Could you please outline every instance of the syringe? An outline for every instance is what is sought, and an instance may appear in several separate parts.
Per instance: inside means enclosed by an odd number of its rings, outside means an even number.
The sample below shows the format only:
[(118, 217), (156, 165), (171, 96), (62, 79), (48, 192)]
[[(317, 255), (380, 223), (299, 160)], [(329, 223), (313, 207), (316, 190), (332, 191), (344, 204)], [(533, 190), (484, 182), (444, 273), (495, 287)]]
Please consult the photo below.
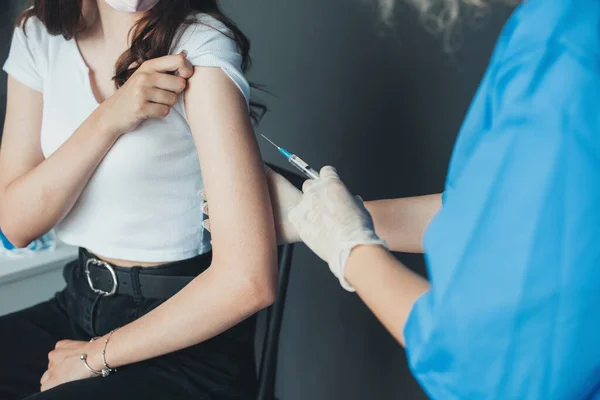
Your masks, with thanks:
[(262, 137), (264, 138), (279, 150), (280, 153), (285, 156), (288, 161), (296, 168), (306, 175), (310, 179), (317, 179), (320, 177), (319, 173), (310, 167), (304, 160), (288, 151), (277, 145), (267, 137), (261, 134)]

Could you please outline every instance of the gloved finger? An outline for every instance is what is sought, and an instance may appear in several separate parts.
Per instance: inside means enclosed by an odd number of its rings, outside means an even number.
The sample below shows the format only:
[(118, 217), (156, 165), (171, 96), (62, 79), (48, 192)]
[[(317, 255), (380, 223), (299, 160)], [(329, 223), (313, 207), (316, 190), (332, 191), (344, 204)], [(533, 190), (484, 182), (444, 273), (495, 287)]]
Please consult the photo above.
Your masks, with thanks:
[(200, 200), (207, 201), (207, 199), (205, 189), (201, 189), (198, 193), (198, 196), (202, 199)]
[(323, 178), (338, 178), (339, 180), (339, 176), (336, 169), (332, 166), (324, 166), (320, 171), (320, 177)]
[(359, 196), (354, 196), (355, 201), (358, 208), (360, 209), (364, 216), (364, 222), (368, 227), (370, 229), (374, 231), (375, 231), (375, 227), (374, 225), (373, 218), (369, 210), (367, 209), (363, 199)]
[(302, 190), (305, 194), (310, 188), (310, 187), (314, 185), (314, 180), (310, 179), (304, 182), (302, 188)]
[(304, 198), (300, 203), (290, 210), (288, 214), (288, 219), (300, 234), (303, 228), (312, 223), (316, 217), (316, 211), (314, 206), (312, 202)]
[(311, 179), (304, 182), (302, 189), (305, 194), (310, 188), (316, 188), (318, 184), (320, 186), (327, 184), (329, 182), (329, 178), (340, 179), (335, 168), (331, 166), (326, 166), (321, 169), (320, 173), (320, 177), (317, 179)]
[(209, 209), (208, 202), (205, 201), (202, 206), (202, 210), (203, 214), (209, 215)]
[(356, 204), (359, 208), (361, 210), (364, 212), (365, 212), (370, 215), (369, 211), (367, 209), (361, 196), (356, 195), (354, 198)]
[(207, 219), (203, 221), (202, 220), (202, 225), (204, 229), (205, 229), (209, 232), (211, 231), (210, 226), (210, 221), (211, 220)]
[(302, 208), (302, 202), (298, 204), (289, 211), (287, 217), (288, 221), (298, 230), (299, 225), (302, 218), (303, 211)]

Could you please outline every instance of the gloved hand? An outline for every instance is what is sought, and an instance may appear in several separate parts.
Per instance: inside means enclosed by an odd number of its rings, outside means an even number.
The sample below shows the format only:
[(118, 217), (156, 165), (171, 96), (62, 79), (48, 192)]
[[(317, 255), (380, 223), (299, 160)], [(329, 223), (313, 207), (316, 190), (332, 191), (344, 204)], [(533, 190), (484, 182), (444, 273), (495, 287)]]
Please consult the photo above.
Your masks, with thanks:
[(289, 218), (302, 240), (321, 258), (328, 263), (332, 272), (340, 281), (343, 288), (349, 291), (355, 290), (345, 279), (345, 271), (346, 263), (352, 249), (359, 245), (380, 245), (388, 247), (375, 233), (372, 217), (365, 208), (361, 198), (352, 196), (332, 166), (322, 168), (319, 180), (306, 181), (303, 188), (304, 194), (301, 202), (289, 212)]
[[(288, 218), (288, 214), (293, 207), (299, 203), (302, 198), (302, 192), (299, 190), (286, 179), (265, 165), (265, 172), (269, 188), (273, 211), (278, 245), (299, 242), (300, 239)], [(206, 202), (204, 206), (204, 213), (209, 215), (209, 209), (206, 194), (203, 189), (200, 193), (200, 197)], [(202, 225), (210, 232), (210, 219), (206, 219)]]

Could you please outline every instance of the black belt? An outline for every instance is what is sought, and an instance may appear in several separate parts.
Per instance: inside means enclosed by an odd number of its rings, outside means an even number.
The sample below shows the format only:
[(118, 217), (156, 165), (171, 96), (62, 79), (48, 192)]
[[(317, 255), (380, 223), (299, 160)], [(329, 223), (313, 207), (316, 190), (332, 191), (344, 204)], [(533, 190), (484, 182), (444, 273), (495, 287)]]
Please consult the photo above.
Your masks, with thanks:
[(119, 295), (138, 296), (149, 299), (168, 299), (174, 295), (193, 280), (196, 276), (175, 276), (143, 274), (143, 268), (136, 267), (128, 268), (116, 267), (106, 262), (84, 253), (80, 259), (83, 263), (83, 267), (90, 289), (96, 293), (105, 296)]

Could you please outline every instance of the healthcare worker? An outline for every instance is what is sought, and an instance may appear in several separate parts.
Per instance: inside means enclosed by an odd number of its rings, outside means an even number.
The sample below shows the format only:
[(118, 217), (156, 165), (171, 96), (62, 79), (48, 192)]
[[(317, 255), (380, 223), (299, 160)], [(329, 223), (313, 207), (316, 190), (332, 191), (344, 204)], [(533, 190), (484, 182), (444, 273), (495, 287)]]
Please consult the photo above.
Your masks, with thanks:
[[(506, 25), (456, 143), (443, 195), (364, 203), (350, 194), (333, 167), (324, 167), (319, 180), (306, 182), (303, 195), (280, 176), (268, 170), (280, 241), (295, 241), (295, 233), (328, 264), (345, 289), (355, 290), (398, 341), (406, 347), (411, 370), (432, 399), (537, 399), (600, 399), (600, 157), (600, 2), (596, 0), (528, 0), (518, 7)], [(421, 251), (421, 237), (426, 228), (422, 241), (431, 283), (413, 273), (388, 252), (386, 245), (397, 251)], [(438, 0), (454, 10), (459, 0)], [(400, 181), (389, 178), (389, 185), (398, 185)], [(395, 171), (381, 171), (393, 178)]]

